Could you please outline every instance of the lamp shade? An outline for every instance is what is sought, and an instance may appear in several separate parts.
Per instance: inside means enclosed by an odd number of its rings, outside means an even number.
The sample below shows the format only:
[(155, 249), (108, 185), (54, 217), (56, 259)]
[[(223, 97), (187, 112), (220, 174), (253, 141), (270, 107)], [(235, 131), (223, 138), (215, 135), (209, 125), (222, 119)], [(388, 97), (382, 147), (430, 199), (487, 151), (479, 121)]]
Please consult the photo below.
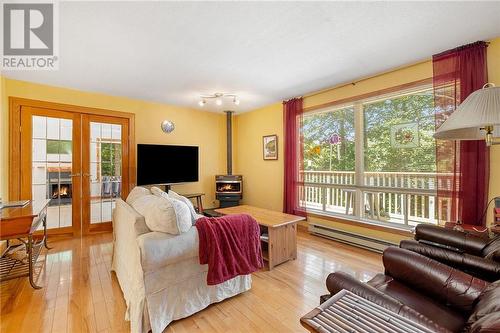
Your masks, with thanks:
[(478, 90), (469, 95), (448, 118), (443, 123), (436, 131), (434, 135), (435, 139), (456, 140), (481, 140), (485, 139), (485, 131), (480, 129), (486, 126), (493, 126), (493, 137), (500, 137), (500, 87), (487, 87)]

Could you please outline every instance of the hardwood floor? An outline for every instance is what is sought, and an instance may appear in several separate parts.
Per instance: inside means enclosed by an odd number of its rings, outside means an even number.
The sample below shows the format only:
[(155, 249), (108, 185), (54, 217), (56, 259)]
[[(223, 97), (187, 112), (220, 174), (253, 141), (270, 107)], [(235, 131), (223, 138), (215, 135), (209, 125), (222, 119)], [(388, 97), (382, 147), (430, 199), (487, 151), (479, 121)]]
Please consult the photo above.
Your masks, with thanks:
[[(129, 323), (124, 320), (126, 306), (115, 274), (110, 272), (112, 253), (112, 233), (106, 233), (75, 239), (66, 239), (51, 242), (52, 249), (46, 254), (44, 266), (40, 268), (38, 284), (45, 287), (37, 291), (31, 288), (26, 278), (2, 282), (1, 287), (0, 332), (129, 332)], [(298, 231), (298, 260), (285, 263), (269, 271), (261, 271), (253, 275), (253, 285), (250, 291), (214, 305), (192, 316), (172, 323), (164, 332), (305, 332), (298, 319), (319, 303), (319, 296), (326, 293), (325, 280), (329, 273), (335, 271), (346, 271), (361, 280), (367, 280), (382, 270), (381, 255), (314, 236)]]

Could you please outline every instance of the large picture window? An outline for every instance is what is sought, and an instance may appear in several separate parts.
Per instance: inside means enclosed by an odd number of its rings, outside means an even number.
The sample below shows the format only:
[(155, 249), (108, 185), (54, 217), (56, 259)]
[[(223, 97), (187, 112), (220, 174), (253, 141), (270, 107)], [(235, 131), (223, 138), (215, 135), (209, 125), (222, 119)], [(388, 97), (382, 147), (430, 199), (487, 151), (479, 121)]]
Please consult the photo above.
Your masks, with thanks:
[(303, 200), (308, 210), (326, 214), (350, 216), (352, 218), (407, 227), (420, 223), (437, 223), (438, 209), (436, 205), (436, 178), (435, 141), (432, 136), (434, 132), (434, 116), (433, 95), (432, 86), (421, 86), (413, 89), (356, 101), (348, 104), (319, 110), (305, 114), (302, 129), (304, 140), (304, 175), (305, 187)]

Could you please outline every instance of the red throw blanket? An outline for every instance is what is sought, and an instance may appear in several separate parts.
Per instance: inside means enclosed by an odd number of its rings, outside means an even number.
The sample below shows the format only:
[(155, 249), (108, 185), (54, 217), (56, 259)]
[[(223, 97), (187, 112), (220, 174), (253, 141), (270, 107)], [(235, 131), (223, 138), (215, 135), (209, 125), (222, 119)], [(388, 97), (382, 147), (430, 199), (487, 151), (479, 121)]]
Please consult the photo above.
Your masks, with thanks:
[(199, 252), (200, 264), (208, 264), (207, 285), (215, 285), (221, 283), (239, 275), (245, 275), (256, 271), (263, 267), (262, 251), (261, 250), (259, 225), (252, 216), (244, 214), (240, 214), (211, 218), (205, 217), (199, 218), (196, 222), (199, 238)]

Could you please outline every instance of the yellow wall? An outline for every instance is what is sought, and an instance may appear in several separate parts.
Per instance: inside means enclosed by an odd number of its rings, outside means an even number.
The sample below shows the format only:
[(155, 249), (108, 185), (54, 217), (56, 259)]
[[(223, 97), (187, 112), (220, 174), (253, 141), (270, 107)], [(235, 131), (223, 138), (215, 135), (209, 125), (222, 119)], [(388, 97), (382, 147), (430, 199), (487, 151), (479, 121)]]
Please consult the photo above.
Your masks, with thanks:
[(377, 76), (365, 79), (356, 80), (356, 84), (346, 84), (326, 90), (322, 92), (313, 93), (304, 98), (304, 107), (311, 107), (338, 100), (353, 97), (367, 93), (369, 93), (383, 89), (392, 87), (432, 77), (432, 63), (430, 60), (390, 71)]
[[(236, 158), (236, 172), (243, 175), (246, 182), (244, 203), (281, 210), (283, 198), (283, 135), (282, 106), (280, 102), (246, 113), (237, 116), (238, 130), (236, 137), (236, 144), (238, 151)], [(407, 66), (369, 78), (356, 80), (356, 84), (345, 84), (322, 91), (310, 94), (304, 98), (304, 107), (316, 106), (326, 103), (408, 83), (432, 77), (432, 63), (430, 59), (419, 63)], [(311, 217), (307, 220), (335, 227), (339, 229), (360, 233), (370, 236), (376, 235), (377, 237), (391, 241), (399, 241), (403, 236), (395, 235), (391, 233), (376, 231), (339, 222), (335, 222)], [(500, 37), (491, 42), (488, 51), (489, 81), (500, 85)], [(278, 134), (280, 142), (279, 160), (274, 162), (262, 161), (261, 136), (274, 133)], [(491, 163), (490, 196), (500, 195), (500, 146), (491, 149)], [(488, 221), (492, 221), (491, 212)]]
[[(241, 114), (235, 117), (235, 122), (237, 130), (234, 136), (236, 154), (234, 158), (235, 172), (244, 176), (244, 195), (243, 202), (257, 206), (281, 211), (283, 204), (283, 129), (282, 106), (280, 102), (255, 111)], [(278, 160), (263, 160), (262, 143), (263, 135), (278, 134)]]
[[(50, 86), (13, 80), (4, 78), (2, 87), (1, 136), (1, 161), (0, 166), (2, 180), (8, 180), (8, 97), (11, 96), (98, 108), (135, 113), (136, 143), (147, 143), (193, 145), (200, 146), (200, 182), (173, 186), (174, 190), (182, 192), (205, 192), (204, 203), (205, 207), (214, 207), (214, 176), (225, 171), (226, 156), (225, 151), (225, 119), (223, 113), (214, 113), (131, 99)], [(160, 124), (165, 119), (172, 120), (177, 128), (170, 134), (165, 134), (161, 131)], [(3, 181), (0, 188), (1, 197), (7, 199), (8, 191), (8, 183)]]

